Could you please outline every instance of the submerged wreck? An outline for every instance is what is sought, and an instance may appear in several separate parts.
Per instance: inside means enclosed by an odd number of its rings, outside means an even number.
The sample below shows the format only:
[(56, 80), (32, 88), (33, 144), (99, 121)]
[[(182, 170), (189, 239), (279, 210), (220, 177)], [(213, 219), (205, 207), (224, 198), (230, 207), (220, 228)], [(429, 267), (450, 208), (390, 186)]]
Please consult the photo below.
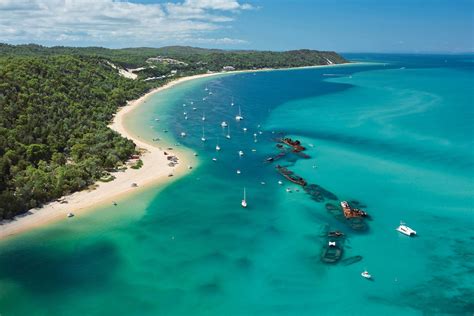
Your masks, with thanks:
[(332, 264), (336, 263), (342, 258), (343, 252), (343, 248), (344, 234), (338, 231), (330, 231), (327, 235), (326, 243), (322, 250), (321, 257), (322, 262)]
[(303, 187), (307, 185), (307, 182), (301, 177), (296, 175), (290, 170), (286, 168), (281, 166), (282, 165), (277, 165), (276, 168), (277, 171), (284, 177), (288, 180), (296, 184), (303, 186)]
[(298, 140), (293, 140), (290, 138), (286, 138), (284, 137), (279, 140), (280, 142), (289, 146), (292, 148), (293, 152), (300, 152), (305, 150), (307, 149), (303, 146), (302, 146), (300, 141)]
[(369, 215), (364, 211), (356, 208), (352, 208), (347, 201), (342, 201), (340, 204), (342, 208), (344, 216), (347, 219), (359, 217), (366, 217)]

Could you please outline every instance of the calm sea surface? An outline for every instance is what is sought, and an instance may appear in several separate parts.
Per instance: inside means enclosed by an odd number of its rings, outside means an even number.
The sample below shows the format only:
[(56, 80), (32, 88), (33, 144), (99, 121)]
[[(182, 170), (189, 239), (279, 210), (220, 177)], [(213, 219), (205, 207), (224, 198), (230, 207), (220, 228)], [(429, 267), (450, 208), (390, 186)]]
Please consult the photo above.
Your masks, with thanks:
[[(0, 315), (11, 315), (381, 315), (418, 315), (427, 314), (472, 315), (474, 308), (474, 143), (473, 56), (373, 55), (348, 55), (350, 59), (377, 63), (325, 68), (251, 73), (215, 77), (184, 83), (154, 96), (126, 122), (140, 138), (148, 140), (158, 137), (191, 149), (199, 154), (200, 165), (189, 175), (164, 188), (150, 188), (110, 206), (0, 242)], [(326, 203), (338, 205), (340, 200), (358, 200), (371, 216), (364, 231), (353, 231), (338, 212), (327, 212)], [(316, 184), (337, 196), (337, 200), (316, 201), (299, 187), (287, 181), (275, 171), (276, 164), (284, 165), (312, 184)], [(327, 241), (325, 233), (328, 229), (344, 231), (343, 262), (331, 265), (321, 262), (321, 252)], [(278, 152), (274, 141), (281, 133), (300, 140), (311, 157), (307, 160), (291, 153), (272, 164), (263, 161)], [(417, 238), (410, 238), (395, 231), (401, 220), (419, 232)], [(243, 209), (240, 204), (245, 186), (249, 208)], [(373, 275), (373, 281), (364, 280), (359, 274), (366, 269)], [(225, 137), (229, 131), (220, 125), (223, 120), (229, 123), (231, 139)], [(240, 106), (244, 121), (235, 121)], [(348, 259), (356, 256), (363, 259), (350, 265)]]

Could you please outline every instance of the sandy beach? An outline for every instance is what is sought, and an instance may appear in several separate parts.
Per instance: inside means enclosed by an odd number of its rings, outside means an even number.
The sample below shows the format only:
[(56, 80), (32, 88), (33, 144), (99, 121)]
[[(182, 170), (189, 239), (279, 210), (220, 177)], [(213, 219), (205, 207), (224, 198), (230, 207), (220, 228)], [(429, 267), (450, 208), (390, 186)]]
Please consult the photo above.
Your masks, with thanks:
[[(233, 74), (245, 72), (272, 71), (278, 69), (262, 69), (258, 70), (248, 70), (212, 73), (183, 77), (170, 82), (163, 86), (154, 89), (138, 99), (131, 101), (125, 106), (119, 109), (109, 127), (118, 132), (124, 137), (132, 139), (139, 148), (144, 151), (141, 157), (144, 165), (139, 169), (128, 168), (124, 171), (114, 172), (115, 180), (108, 182), (96, 182), (94, 189), (80, 191), (64, 197), (59, 201), (50, 202), (39, 208), (31, 209), (26, 213), (8, 221), (1, 221), (0, 226), (0, 239), (13, 235), (60, 220), (67, 220), (67, 214), (71, 212), (78, 216), (99, 206), (114, 202), (128, 195), (150, 186), (168, 183), (192, 171), (189, 166), (195, 167), (197, 161), (189, 149), (176, 148), (171, 144), (160, 142), (160, 145), (140, 139), (125, 127), (124, 120), (127, 115), (144, 104), (146, 99), (158, 92), (184, 82), (201, 78), (225, 74)], [(166, 150), (172, 155), (178, 157), (180, 163), (174, 167), (168, 166), (168, 161), (163, 148), (174, 147), (172, 151)], [(322, 65), (320, 66), (298, 67), (305, 68), (341, 66), (342, 65)], [(136, 187), (131, 184), (136, 183)]]
[[(125, 137), (133, 140), (139, 149), (144, 151), (141, 157), (144, 165), (139, 169), (128, 168), (124, 171), (114, 172), (115, 180), (108, 182), (96, 182), (95, 189), (76, 192), (61, 199), (66, 202), (55, 201), (48, 203), (40, 208), (31, 209), (25, 214), (18, 216), (12, 220), (2, 222), (0, 226), (0, 239), (15, 235), (28, 230), (59, 220), (67, 220), (67, 214), (71, 212), (78, 216), (101, 205), (110, 204), (123, 198), (127, 195), (153, 185), (168, 183), (191, 171), (187, 166), (195, 166), (196, 160), (190, 151), (182, 148), (175, 148), (171, 151), (167, 150), (169, 154), (178, 157), (180, 163), (174, 167), (167, 166), (169, 162), (164, 154), (164, 148), (173, 145), (160, 142), (160, 146), (139, 139), (126, 129), (124, 122), (125, 117), (139, 106), (143, 105), (145, 100), (154, 94), (183, 82), (219, 74), (213, 73), (180, 78), (161, 87), (152, 90), (137, 100), (130, 101), (127, 105), (119, 109), (112, 123), (109, 127)], [(137, 187), (132, 187), (132, 183), (136, 183)]]

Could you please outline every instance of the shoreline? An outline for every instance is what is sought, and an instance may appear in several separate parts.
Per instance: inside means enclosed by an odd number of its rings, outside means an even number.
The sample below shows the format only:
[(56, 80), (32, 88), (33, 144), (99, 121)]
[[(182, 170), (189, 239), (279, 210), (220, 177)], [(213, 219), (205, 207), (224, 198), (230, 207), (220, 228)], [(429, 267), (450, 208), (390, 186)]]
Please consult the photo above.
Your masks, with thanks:
[[(123, 137), (131, 139), (139, 149), (146, 150), (140, 157), (144, 165), (139, 169), (133, 169), (129, 167), (124, 171), (113, 172), (115, 179), (109, 182), (95, 181), (93, 189), (85, 189), (63, 197), (60, 199), (68, 202), (52, 201), (39, 208), (32, 209), (23, 214), (17, 216), (11, 220), (4, 220), (0, 222), (0, 240), (61, 220), (67, 220), (67, 214), (71, 212), (76, 215), (85, 213), (103, 205), (111, 204), (116, 200), (122, 199), (129, 195), (140, 191), (153, 185), (161, 185), (168, 184), (190, 172), (188, 166), (196, 167), (197, 159), (191, 154), (191, 150), (183, 147), (175, 148), (173, 144), (161, 143), (159, 147), (154, 143), (141, 139), (125, 127), (125, 117), (144, 104), (148, 98), (159, 92), (187, 81), (222, 75), (229, 75), (243, 73), (319, 68), (339, 66), (359, 65), (364, 63), (354, 63), (323, 65), (274, 69), (274, 68), (250, 70), (240, 70), (224, 72), (216, 72), (182, 77), (169, 82), (162, 86), (152, 89), (138, 99), (128, 101), (126, 105), (118, 109), (111, 124), (107, 126), (117, 132)], [(165, 149), (160, 147), (173, 147), (171, 154), (179, 158), (179, 164), (174, 167), (169, 167), (167, 158), (164, 154)], [(132, 187), (132, 183), (136, 183), (139, 187)], [(170, 172), (173, 176), (169, 177)]]

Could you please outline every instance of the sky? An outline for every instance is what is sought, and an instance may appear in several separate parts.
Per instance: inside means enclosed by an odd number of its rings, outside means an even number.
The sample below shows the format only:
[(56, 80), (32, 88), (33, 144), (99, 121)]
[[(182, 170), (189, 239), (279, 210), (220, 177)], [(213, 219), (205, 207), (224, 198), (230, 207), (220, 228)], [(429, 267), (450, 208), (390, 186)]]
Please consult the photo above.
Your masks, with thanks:
[(158, 47), (170, 45), (186, 45), (203, 47), (231, 49), (286, 50), (305, 48), (343, 52), (388, 52), (423, 53), (449, 52), (454, 53), (474, 51), (474, 0), (164, 0), (0, 0), (0, 42), (15, 44), (35, 43), (50, 46), (101, 46), (114, 48), (129, 47)]

